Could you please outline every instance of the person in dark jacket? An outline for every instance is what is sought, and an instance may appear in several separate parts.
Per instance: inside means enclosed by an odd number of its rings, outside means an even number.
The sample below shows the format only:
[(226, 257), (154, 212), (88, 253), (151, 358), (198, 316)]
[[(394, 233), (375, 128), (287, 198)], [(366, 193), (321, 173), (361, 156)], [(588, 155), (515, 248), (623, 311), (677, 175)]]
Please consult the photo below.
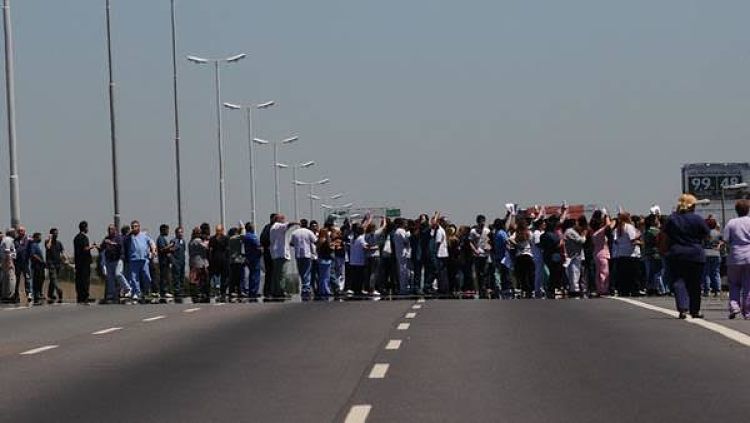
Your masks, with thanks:
[(682, 194), (679, 199), (676, 211), (670, 216), (665, 229), (669, 242), (669, 247), (667, 251), (667, 259), (674, 287), (676, 304), (680, 320), (685, 318), (688, 311), (693, 318), (704, 318), (700, 311), (701, 305), (701, 277), (706, 260), (703, 244), (705, 239), (709, 236), (710, 231), (703, 218), (695, 213), (696, 198), (689, 194)]
[(259, 240), (262, 251), (264, 270), (264, 282), (262, 290), (263, 296), (267, 298), (271, 296), (271, 292), (270, 289), (272, 284), (273, 266), (273, 260), (271, 256), (270, 245), (271, 244), (270, 237), (270, 230), (276, 219), (277, 214), (273, 212), (270, 216), (269, 223), (262, 229)]

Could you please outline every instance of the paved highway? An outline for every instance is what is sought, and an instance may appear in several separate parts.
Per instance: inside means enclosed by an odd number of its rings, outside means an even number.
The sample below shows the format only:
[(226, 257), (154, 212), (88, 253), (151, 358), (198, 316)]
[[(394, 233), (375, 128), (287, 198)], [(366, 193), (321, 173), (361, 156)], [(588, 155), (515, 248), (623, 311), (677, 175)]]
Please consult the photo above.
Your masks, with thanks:
[[(0, 310), (0, 421), (158, 422), (252, 421), (257, 422), (596, 422), (719, 421), (739, 418), (749, 409), (746, 397), (750, 338), (739, 332), (700, 326), (643, 305), (608, 299), (585, 301), (400, 301), (321, 303), (119, 306), (59, 306)], [(726, 328), (722, 312), (708, 317)], [(653, 306), (669, 307), (667, 300), (649, 301)], [(730, 322), (742, 331), (750, 322)]]

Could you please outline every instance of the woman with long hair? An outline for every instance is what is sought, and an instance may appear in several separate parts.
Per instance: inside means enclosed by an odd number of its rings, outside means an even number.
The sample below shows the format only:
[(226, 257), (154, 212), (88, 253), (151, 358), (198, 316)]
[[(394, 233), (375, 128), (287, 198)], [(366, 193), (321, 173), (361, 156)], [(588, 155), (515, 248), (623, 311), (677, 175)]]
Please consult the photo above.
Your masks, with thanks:
[(316, 248), (318, 257), (318, 267), (319, 281), (317, 294), (319, 299), (328, 299), (332, 294), (330, 285), (331, 279), (331, 270), (334, 257), (333, 243), (328, 229), (320, 229), (318, 236), (318, 240), (316, 244)]
[(710, 231), (703, 218), (695, 213), (696, 198), (689, 194), (684, 194), (679, 197), (676, 210), (669, 218), (665, 230), (669, 243), (667, 258), (676, 298), (676, 306), (681, 320), (685, 318), (688, 311), (693, 318), (704, 318), (700, 311), (701, 305), (701, 278), (706, 260), (703, 244), (704, 240), (709, 236)]
[(509, 244), (515, 252), (515, 262), (514, 267), (515, 275), (524, 298), (533, 298), (534, 294), (535, 266), (532, 248), (532, 235), (527, 222), (525, 219), (519, 219), (516, 225), (516, 231), (509, 239)]
[(610, 259), (609, 238), (611, 234), (611, 222), (609, 216), (601, 210), (596, 210), (593, 214), (590, 223), (592, 233), (591, 237), (593, 242), (595, 270), (596, 295), (603, 296), (609, 295), (610, 289), (610, 278), (609, 263)]

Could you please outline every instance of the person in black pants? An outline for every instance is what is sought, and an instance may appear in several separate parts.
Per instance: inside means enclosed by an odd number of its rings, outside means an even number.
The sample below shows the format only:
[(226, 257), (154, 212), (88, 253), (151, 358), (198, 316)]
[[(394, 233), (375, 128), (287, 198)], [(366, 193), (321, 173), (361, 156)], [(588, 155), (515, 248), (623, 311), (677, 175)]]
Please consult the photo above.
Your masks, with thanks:
[(262, 250), (262, 254), (264, 266), (264, 273), (263, 296), (267, 298), (271, 297), (271, 289), (273, 277), (273, 260), (271, 256), (270, 245), (270, 230), (277, 217), (277, 213), (272, 213), (270, 216), (270, 220), (268, 224), (264, 226), (259, 239)]
[(669, 242), (667, 257), (668, 265), (675, 295), (676, 304), (680, 319), (686, 318), (686, 311), (694, 318), (704, 318), (700, 311), (701, 305), (701, 278), (706, 259), (702, 243), (709, 237), (710, 230), (704, 220), (695, 213), (696, 198), (689, 194), (682, 194), (679, 199), (676, 211), (670, 217), (666, 225), (665, 232)]
[(91, 245), (87, 235), (88, 231), (88, 223), (82, 220), (79, 224), (79, 233), (74, 239), (74, 253), (75, 275), (75, 284), (78, 303), (88, 303), (90, 298), (90, 278), (92, 259), (91, 250), (97, 248), (96, 244)]

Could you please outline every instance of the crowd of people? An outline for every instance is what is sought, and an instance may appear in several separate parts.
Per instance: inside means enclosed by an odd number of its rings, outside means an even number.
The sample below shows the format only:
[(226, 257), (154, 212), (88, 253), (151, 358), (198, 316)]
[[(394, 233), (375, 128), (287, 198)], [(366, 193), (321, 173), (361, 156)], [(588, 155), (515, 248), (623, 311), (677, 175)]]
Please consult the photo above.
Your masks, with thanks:
[[(739, 200), (736, 205), (737, 216), (722, 230), (714, 217), (704, 218), (695, 213), (696, 198), (685, 193), (672, 214), (666, 217), (656, 208), (643, 217), (622, 210), (612, 217), (602, 208), (589, 215), (571, 216), (564, 205), (558, 213), (546, 214), (538, 207), (520, 210), (510, 204), (504, 216), (489, 223), (484, 215), (477, 215), (474, 225), (457, 225), (436, 213), (411, 219), (367, 215), (358, 221), (344, 220), (340, 226), (332, 215), (321, 226), (315, 221), (289, 222), (284, 214), (273, 214), (258, 235), (252, 222), (225, 229), (221, 224), (212, 229), (208, 222), (192, 229), (189, 241), (179, 226), (172, 235), (168, 225), (161, 225), (155, 241), (135, 221), (119, 229), (112, 224), (100, 244), (89, 242), (87, 222), (81, 222), (73, 243), (73, 265), (75, 269), (76, 302), (88, 304), (92, 263), (106, 280), (103, 303), (162, 301), (189, 296), (198, 301), (245, 299), (283, 300), (290, 297), (287, 290), (297, 282), (303, 300), (380, 298), (384, 296), (431, 296), (447, 298), (529, 299), (590, 298), (605, 296), (674, 296), (680, 318), (701, 318), (701, 296), (720, 295), (722, 261), (726, 261), (730, 299), (728, 316), (750, 318), (750, 200)], [(20, 287), (24, 287), (29, 303), (61, 302), (63, 293), (58, 283), (61, 269), (68, 259), (55, 227), (44, 240), (39, 232), (29, 237), (24, 227), (8, 231), (0, 243), (2, 296), (5, 302), (21, 302)], [(288, 263), (294, 258), (298, 279), (289, 277)], [(49, 281), (44, 295), (45, 277)]]

